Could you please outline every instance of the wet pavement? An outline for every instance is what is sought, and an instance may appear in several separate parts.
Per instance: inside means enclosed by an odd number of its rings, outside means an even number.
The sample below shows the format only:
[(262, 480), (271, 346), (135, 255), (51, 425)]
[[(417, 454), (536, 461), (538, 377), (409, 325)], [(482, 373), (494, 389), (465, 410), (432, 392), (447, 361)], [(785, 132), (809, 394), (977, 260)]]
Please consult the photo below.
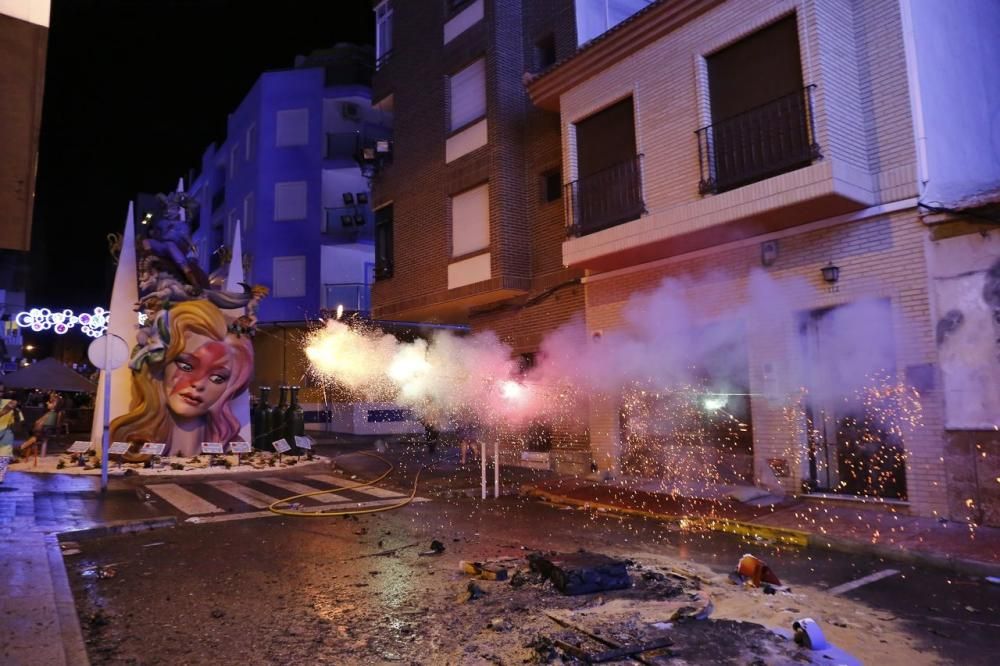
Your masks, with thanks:
[[(418, 663), (486, 663), (497, 650), (490, 642), (483, 655), (479, 648), (488, 622), (497, 614), (508, 615), (510, 599), (499, 596), (481, 607), (456, 606), (452, 599), (462, 585), (455, 571), (458, 560), (523, 554), (523, 550), (584, 547), (638, 557), (645, 552), (706, 564), (723, 573), (740, 553), (749, 549), (766, 559), (792, 589), (840, 584), (886, 568), (885, 562), (839, 557), (818, 558), (796, 552), (749, 545), (727, 534), (676, 536), (655, 523), (590, 515), (582, 511), (563, 511), (517, 499), (503, 499), (501, 507), (472, 500), (434, 502), (388, 515), (351, 520), (278, 519), (196, 526), (88, 543), (67, 562), (93, 663), (125, 663), (134, 658), (146, 663), (198, 662), (224, 651), (215, 663), (359, 663), (364, 660)], [(880, 614), (913, 644), (907, 651), (923, 650), (940, 663), (989, 663), (997, 647), (995, 627), (998, 592), (983, 583), (910, 568), (898, 577), (866, 586), (847, 596), (865, 602), (860, 613)], [(444, 539), (448, 551), (438, 559), (417, 556), (434, 536)], [(836, 622), (850, 626), (852, 615), (843, 611), (836, 616), (818, 615), (832, 637)], [(107, 564), (115, 568), (115, 577), (102, 579), (87, 573)], [(512, 616), (535, 619), (540, 608), (530, 606)], [(520, 663), (505, 652), (497, 663)], [(390, 557), (373, 554), (402, 547)], [(557, 606), (563, 598), (549, 599), (546, 606)]]
[[(977, 579), (872, 558), (783, 547), (726, 534), (686, 532), (661, 522), (558, 507), (518, 497), (481, 500), (454, 491), (478, 487), (478, 467), (436, 475), (433, 469), (417, 492), (431, 500), (388, 513), (356, 518), (276, 518), (185, 525), (180, 528), (83, 542), (81, 554), (67, 557), (67, 566), (92, 663), (195, 663), (210, 659), (217, 663), (518, 663), (539, 657), (531, 642), (554, 630), (540, 610), (599, 604), (614, 598), (614, 593), (568, 598), (541, 589), (525, 595), (499, 583), (484, 583), (486, 598), (458, 605), (454, 596), (465, 586), (465, 577), (457, 572), (458, 560), (524, 556), (529, 551), (586, 549), (635, 559), (706, 568), (710, 573), (727, 574), (745, 551), (765, 559), (792, 591), (790, 595), (765, 596), (715, 581), (719, 617), (785, 624), (808, 612), (822, 624), (828, 637), (866, 661), (880, 664), (991, 663), (1000, 645), (1000, 587)], [(823, 591), (889, 569), (900, 572), (833, 597)], [(134, 494), (119, 496), (116, 502), (149, 505), (154, 512), (168, 509), (161, 500), (144, 501)], [(420, 557), (432, 539), (440, 539), (448, 550), (439, 557)], [(497, 617), (509, 618), (515, 627), (500, 636), (490, 623)], [(394, 476), (396, 490), (407, 490), (410, 476)], [(109, 564), (114, 575), (103, 579), (95, 574)], [(351, 465), (377, 469), (376, 460)], [(450, 464), (444, 452), (438, 471)]]
[[(211, 486), (213, 478), (177, 481), (181, 491), (201, 496), (209, 487), (225, 521), (80, 542), (78, 554), (60, 555), (53, 534), (113, 521), (193, 516), (150, 489), (164, 480), (117, 479), (103, 496), (96, 478), (11, 474), (0, 490), (0, 584), (7, 587), (0, 609), (4, 625), (3, 663), (83, 663), (81, 642), (65, 577), (67, 572), (91, 663), (415, 663), (516, 663), (542, 659), (536, 642), (554, 629), (541, 610), (600, 606), (616, 594), (567, 598), (541, 588), (522, 593), (499, 583), (483, 583), (489, 595), (464, 605), (453, 600), (467, 580), (456, 571), (459, 559), (522, 558), (529, 550), (570, 552), (581, 548), (668, 566), (692, 567), (718, 577), (707, 588), (715, 597), (717, 617), (781, 627), (809, 612), (822, 624), (827, 636), (870, 664), (990, 663), (1000, 646), (1000, 586), (975, 578), (870, 557), (785, 547), (728, 534), (686, 531), (664, 522), (556, 506), (520, 497), (479, 500), (479, 462), (459, 465), (454, 449), (391, 448), (384, 456), (398, 466), (374, 498), (348, 491), (339, 503), (377, 502), (409, 493), (416, 470), (423, 469), (416, 493), (428, 501), (386, 513), (354, 518), (251, 518), (264, 513), (254, 504), (298, 486), (323, 488), (316, 469), (286, 470), (268, 480), (226, 476), (227, 485)], [(727, 585), (725, 577), (745, 551), (764, 558), (792, 592), (768, 597)], [(385, 464), (357, 455), (337, 459), (338, 470), (319, 470), (340, 480), (378, 475)], [(547, 472), (505, 467), (500, 478), (506, 491), (551, 477)], [(833, 597), (824, 591), (853, 583), (873, 574), (886, 576)], [(715, 663), (736, 658), (692, 651), (690, 663)], [(446, 543), (446, 553), (438, 557), (419, 556), (433, 538)], [(514, 628), (496, 631), (495, 618), (509, 618)], [(38, 644), (50, 645), (45, 653), (31, 652)], [(720, 632), (743, 625), (716, 625)]]

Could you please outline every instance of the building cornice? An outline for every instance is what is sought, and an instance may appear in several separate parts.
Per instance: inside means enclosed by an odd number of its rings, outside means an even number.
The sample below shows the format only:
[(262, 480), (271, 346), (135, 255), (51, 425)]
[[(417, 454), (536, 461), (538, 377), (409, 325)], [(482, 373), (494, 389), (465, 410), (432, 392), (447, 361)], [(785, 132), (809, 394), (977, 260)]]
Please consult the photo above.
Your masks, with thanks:
[(528, 94), (535, 105), (546, 110), (558, 111), (561, 95), (615, 63), (620, 61), (721, 4), (726, 0), (660, 0), (630, 17), (607, 32), (584, 45), (570, 57), (559, 62), (526, 82)]

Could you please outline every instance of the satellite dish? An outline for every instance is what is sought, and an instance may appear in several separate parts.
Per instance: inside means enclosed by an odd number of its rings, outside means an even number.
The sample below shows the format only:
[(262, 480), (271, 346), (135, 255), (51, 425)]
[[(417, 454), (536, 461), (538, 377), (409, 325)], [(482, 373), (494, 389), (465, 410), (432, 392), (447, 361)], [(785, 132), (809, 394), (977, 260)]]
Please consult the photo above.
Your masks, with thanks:
[(106, 334), (91, 341), (88, 350), (88, 357), (91, 363), (99, 369), (109, 371), (114, 370), (122, 366), (127, 362), (129, 354), (128, 346), (124, 339), (116, 335)]

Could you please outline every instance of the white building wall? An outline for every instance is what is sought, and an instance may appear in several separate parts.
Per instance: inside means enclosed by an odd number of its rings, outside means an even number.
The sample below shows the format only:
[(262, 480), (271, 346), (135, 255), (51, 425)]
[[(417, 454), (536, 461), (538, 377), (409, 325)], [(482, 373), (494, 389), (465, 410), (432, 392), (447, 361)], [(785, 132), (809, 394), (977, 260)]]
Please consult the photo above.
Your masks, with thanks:
[(904, 26), (908, 39), (907, 57), (916, 97), (916, 134), (926, 160), (924, 201), (949, 206), (971, 197), (1000, 188), (1000, 3), (988, 0), (902, 0)]

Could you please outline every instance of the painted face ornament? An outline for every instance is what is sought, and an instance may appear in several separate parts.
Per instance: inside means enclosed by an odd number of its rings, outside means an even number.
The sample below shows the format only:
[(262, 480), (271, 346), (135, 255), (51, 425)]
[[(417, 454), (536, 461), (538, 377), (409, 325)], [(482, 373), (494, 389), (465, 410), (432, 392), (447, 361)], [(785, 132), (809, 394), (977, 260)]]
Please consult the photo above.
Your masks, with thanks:
[(207, 414), (224, 393), (232, 373), (233, 356), (225, 344), (200, 334), (186, 333), (184, 350), (165, 367), (164, 377), (168, 406), (175, 416), (183, 418), (197, 418)]

